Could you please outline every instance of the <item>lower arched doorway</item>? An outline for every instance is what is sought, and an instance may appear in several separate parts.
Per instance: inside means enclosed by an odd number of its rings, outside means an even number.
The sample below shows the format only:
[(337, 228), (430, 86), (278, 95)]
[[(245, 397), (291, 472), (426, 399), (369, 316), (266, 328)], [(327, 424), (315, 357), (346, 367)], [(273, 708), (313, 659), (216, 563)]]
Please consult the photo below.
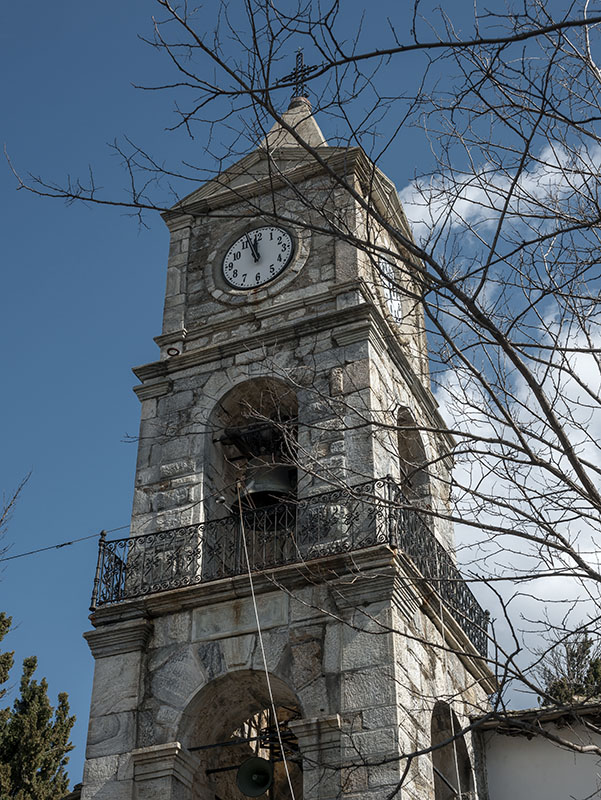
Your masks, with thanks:
[[(285, 683), (273, 675), (269, 676), (269, 687), (265, 673), (247, 670), (226, 675), (206, 685), (190, 703), (183, 717), (179, 738), (180, 743), (199, 758), (192, 793), (192, 800), (240, 800), (259, 788), (264, 779), (263, 766), (273, 774), (271, 786), (259, 795), (267, 800), (301, 800), (303, 796), (302, 783), (302, 765), (297, 741), (291, 723), (301, 718), (301, 711), (295, 695)], [(250, 762), (253, 769), (240, 772), (240, 767), (251, 758), (261, 758), (263, 762)]]

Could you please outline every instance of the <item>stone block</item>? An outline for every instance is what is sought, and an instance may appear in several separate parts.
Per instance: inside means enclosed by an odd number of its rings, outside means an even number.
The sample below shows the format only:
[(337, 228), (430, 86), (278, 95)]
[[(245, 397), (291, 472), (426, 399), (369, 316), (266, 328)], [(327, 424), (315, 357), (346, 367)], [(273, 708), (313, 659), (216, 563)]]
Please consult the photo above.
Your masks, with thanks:
[(101, 784), (116, 779), (119, 765), (119, 755), (113, 755), (96, 758), (88, 758), (84, 764), (83, 781), (86, 786), (90, 784)]
[(126, 753), (133, 748), (135, 740), (135, 712), (120, 712), (98, 717), (91, 717), (88, 732), (88, 740), (86, 752), (86, 758), (97, 758), (102, 756)]
[(174, 508), (185, 504), (189, 502), (189, 493), (187, 487), (182, 487), (175, 489), (166, 491), (158, 492), (152, 497), (152, 507), (157, 511), (162, 511)]
[(387, 764), (379, 764), (369, 768), (368, 789), (376, 789), (380, 787), (391, 787), (396, 785), (401, 779), (401, 772), (398, 761)]
[(181, 643), (189, 641), (191, 630), (191, 612), (179, 612), (156, 618), (154, 625), (154, 635), (152, 640), (151, 647), (156, 648), (162, 647), (176, 643)]
[(161, 478), (173, 478), (174, 476), (187, 475), (196, 471), (196, 462), (192, 459), (183, 459), (167, 463), (162, 463), (159, 467), (159, 473)]
[(322, 649), (321, 642), (316, 640), (312, 640), (291, 646), (291, 650), (293, 681), (296, 691), (317, 680), (323, 675), (322, 660)]
[(375, 669), (366, 669), (343, 673), (342, 678), (342, 711), (367, 708), (390, 704), (395, 701), (394, 692), (395, 683), (393, 674), (391, 669), (386, 667)]
[(325, 607), (326, 601), (324, 587), (318, 586), (295, 590), (294, 595), (289, 598), (290, 610), (290, 619), (291, 623), (297, 623), (301, 621), (313, 620), (323, 616), (324, 612), (321, 610)]
[(172, 645), (160, 649), (154, 652), (149, 664), (150, 680), (150, 689), (152, 697), (160, 702), (179, 708), (184, 707), (191, 693), (195, 691), (205, 683), (207, 678), (206, 673), (194, 648), (188, 645)]
[(156, 417), (157, 407), (157, 400), (154, 398), (150, 398), (143, 401), (141, 407), (141, 420), (148, 420)]
[(380, 757), (384, 757), (398, 752), (396, 732), (395, 728), (387, 728), (371, 731), (365, 731), (343, 736), (343, 757), (345, 762), (350, 761), (373, 759)]
[(222, 649), (227, 669), (245, 666), (249, 664), (253, 653), (256, 647), (256, 636), (252, 634), (247, 634), (222, 640)]
[(343, 633), (342, 654), (342, 670), (348, 670), (393, 662), (392, 641), (392, 633), (358, 631), (351, 627), (346, 626)]
[(325, 673), (337, 673), (340, 671), (341, 659), (341, 643), (343, 635), (343, 626), (340, 624), (334, 623), (327, 625), (324, 639), (323, 658), (323, 668)]
[(363, 727), (366, 729), (375, 729), (387, 727), (395, 727), (398, 723), (396, 706), (392, 705), (390, 706), (382, 706), (377, 708), (367, 709), (362, 712)]
[[(273, 630), (262, 633), (264, 651), (267, 668), (270, 672), (276, 672), (289, 671), (290, 650), (287, 648), (288, 640), (288, 630)], [(251, 667), (257, 670), (264, 671), (264, 666), (263, 653), (258, 645), (254, 651), (252, 656)]]
[(93, 688), (90, 713), (92, 717), (100, 717), (126, 711), (136, 711), (139, 702), (140, 652), (129, 652), (122, 654), (98, 658), (95, 667)]
[[(193, 610), (193, 619), (192, 636), (193, 640), (204, 640), (229, 637), (235, 635), (257, 632), (257, 624), (252, 599), (247, 597)], [(257, 608), (262, 630), (286, 624), (288, 620), (288, 596), (281, 593), (271, 593), (257, 596)]]
[(133, 792), (133, 781), (128, 780), (122, 781), (111, 781), (100, 784), (94, 784), (84, 785), (82, 789), (81, 800), (130, 800), (134, 797)]

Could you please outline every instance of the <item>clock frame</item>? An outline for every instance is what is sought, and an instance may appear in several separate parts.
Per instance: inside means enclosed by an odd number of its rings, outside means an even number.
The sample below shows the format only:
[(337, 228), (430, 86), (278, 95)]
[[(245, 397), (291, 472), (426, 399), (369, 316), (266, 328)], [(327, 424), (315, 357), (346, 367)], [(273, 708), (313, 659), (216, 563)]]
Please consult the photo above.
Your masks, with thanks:
[(291, 233), (285, 228), (274, 225), (263, 225), (244, 232), (231, 244), (221, 261), (221, 275), (227, 286), (234, 290), (245, 291), (252, 291), (263, 287), (280, 277), (292, 262), (295, 254), (295, 241)]

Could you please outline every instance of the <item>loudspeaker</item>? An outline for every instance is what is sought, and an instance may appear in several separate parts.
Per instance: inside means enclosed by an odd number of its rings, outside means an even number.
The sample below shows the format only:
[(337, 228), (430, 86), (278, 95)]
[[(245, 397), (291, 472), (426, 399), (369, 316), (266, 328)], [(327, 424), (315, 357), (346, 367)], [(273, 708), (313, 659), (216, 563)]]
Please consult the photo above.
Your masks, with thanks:
[(236, 781), (238, 787), (243, 794), (249, 797), (257, 797), (261, 795), (269, 789), (273, 782), (273, 764), (268, 760), (258, 757), (251, 757), (242, 763), (237, 772)]

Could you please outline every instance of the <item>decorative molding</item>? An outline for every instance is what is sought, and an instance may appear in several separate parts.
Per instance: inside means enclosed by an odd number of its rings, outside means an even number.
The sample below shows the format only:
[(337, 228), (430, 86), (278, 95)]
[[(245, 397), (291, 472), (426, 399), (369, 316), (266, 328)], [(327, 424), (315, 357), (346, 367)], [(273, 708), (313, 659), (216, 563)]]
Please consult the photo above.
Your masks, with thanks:
[(83, 634), (95, 659), (125, 653), (145, 650), (153, 631), (153, 623), (147, 619), (138, 617), (121, 622), (105, 625)]
[(154, 337), (155, 343), (160, 347), (171, 344), (180, 342), (186, 338), (188, 332), (186, 328), (181, 328), (181, 329), (171, 332)]
[[(348, 319), (349, 308), (330, 311), (309, 317), (302, 320), (295, 320), (274, 330), (244, 336), (228, 342), (187, 351), (181, 355), (166, 360), (153, 362), (133, 368), (134, 373), (141, 381), (160, 378), (176, 372), (203, 364), (213, 362), (261, 347), (277, 345), (304, 335), (333, 330)], [(370, 317), (372, 312), (370, 304), (364, 303), (352, 307), (352, 313), (355, 318)]]
[(178, 742), (169, 742), (164, 744), (150, 746), (137, 749), (132, 752), (132, 758), (134, 766), (134, 782), (154, 780), (159, 780), (163, 778), (175, 779), (189, 789), (192, 787), (195, 773), (199, 760), (193, 756)]
[(133, 389), (140, 401), (156, 398), (170, 393), (172, 386), (172, 381), (168, 379), (159, 381), (148, 384), (133, 387)]

